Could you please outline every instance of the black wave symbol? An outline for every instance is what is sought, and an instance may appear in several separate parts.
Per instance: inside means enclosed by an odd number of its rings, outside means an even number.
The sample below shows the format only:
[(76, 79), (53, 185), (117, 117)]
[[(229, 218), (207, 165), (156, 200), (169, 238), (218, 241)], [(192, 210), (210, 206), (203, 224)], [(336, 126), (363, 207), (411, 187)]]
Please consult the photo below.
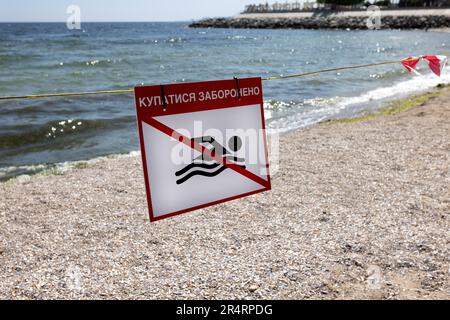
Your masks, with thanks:
[[(177, 184), (179, 184), (183, 183), (192, 177), (197, 175), (209, 177), (212, 177), (217, 175), (224, 171), (227, 167), (222, 165), (220, 168), (215, 171), (211, 172), (208, 172), (197, 170), (191, 172), (182, 178), (176, 181)], [(238, 165), (242, 168), (244, 169), (247, 167), (244, 165)], [(215, 165), (219, 166), (221, 165), (217, 164)]]
[(217, 163), (209, 164), (199, 164), (191, 163), (182, 169), (176, 172), (175, 175), (178, 176), (182, 175), (183, 174), (189, 170), (193, 168), (198, 168), (213, 169), (221, 165)]
[[(188, 165), (182, 169), (176, 172), (175, 175), (178, 176), (182, 175), (186, 172), (193, 168), (198, 168), (213, 169), (219, 166), (221, 164), (219, 164), (212, 159), (210, 160), (202, 160), (204, 161), (200, 163), (198, 162), (194, 162)], [(237, 165), (240, 162), (244, 162), (245, 160), (246, 159), (236, 157), (234, 156), (222, 156), (223, 159), (230, 160), (234, 161)], [(212, 162), (210, 163), (205, 163), (207, 162)]]

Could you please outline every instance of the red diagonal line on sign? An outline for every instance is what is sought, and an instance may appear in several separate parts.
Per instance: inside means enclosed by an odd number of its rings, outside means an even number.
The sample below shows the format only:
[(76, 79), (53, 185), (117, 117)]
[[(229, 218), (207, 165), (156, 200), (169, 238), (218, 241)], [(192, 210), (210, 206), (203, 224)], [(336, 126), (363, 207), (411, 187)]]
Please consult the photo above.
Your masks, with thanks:
[(269, 189), (269, 182), (265, 180), (253, 173), (232, 162), (228, 161), (224, 158), (213, 155), (211, 151), (202, 145), (187, 137), (181, 134), (169, 127), (155, 119), (151, 117), (145, 117), (145, 122), (154, 127), (160, 131), (173, 138), (179, 141), (205, 155), (219, 163), (235, 171), (259, 184)]

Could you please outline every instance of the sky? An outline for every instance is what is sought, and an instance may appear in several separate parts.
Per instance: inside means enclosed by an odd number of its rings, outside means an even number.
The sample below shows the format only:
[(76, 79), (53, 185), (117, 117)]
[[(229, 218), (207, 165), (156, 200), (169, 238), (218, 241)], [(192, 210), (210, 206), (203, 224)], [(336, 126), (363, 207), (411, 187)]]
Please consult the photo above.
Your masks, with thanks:
[[(65, 22), (70, 14), (65, 13), (70, 5), (79, 5), (81, 12), (81, 22), (100, 21), (106, 21), (110, 22), (121, 21), (189, 21), (206, 17), (229, 16), (235, 15), (244, 9), (246, 4), (255, 3), (265, 3), (265, 0), (0, 0), (0, 22)], [(276, 2), (268, 0), (269, 3)]]

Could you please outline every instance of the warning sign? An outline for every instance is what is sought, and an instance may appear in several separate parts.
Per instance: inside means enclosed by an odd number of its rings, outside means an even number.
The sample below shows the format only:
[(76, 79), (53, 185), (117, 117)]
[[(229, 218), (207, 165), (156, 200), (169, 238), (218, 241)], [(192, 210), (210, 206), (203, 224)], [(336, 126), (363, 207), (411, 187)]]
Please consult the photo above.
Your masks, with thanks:
[(270, 181), (264, 120), (261, 78), (247, 78), (228, 80), (178, 84), (159, 86), (144, 86), (135, 88), (135, 97), (142, 156), (150, 219), (154, 221), (270, 189)]

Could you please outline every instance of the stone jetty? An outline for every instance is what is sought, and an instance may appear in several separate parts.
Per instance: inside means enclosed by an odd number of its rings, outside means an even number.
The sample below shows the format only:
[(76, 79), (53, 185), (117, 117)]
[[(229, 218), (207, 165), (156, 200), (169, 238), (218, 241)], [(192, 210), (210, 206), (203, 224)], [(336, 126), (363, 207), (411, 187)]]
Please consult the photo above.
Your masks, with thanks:
[[(340, 11), (320, 10), (322, 11), (302, 12), (276, 13), (248, 13), (228, 18), (208, 18), (192, 23), (189, 27), (198, 28), (262, 28), (278, 29), (282, 28), (301, 29), (367, 29), (367, 21), (369, 17), (374, 12), (362, 11)], [(380, 10), (381, 20), (380, 29), (425, 29), (448, 28), (450, 25), (450, 9), (405, 9), (401, 10)]]

